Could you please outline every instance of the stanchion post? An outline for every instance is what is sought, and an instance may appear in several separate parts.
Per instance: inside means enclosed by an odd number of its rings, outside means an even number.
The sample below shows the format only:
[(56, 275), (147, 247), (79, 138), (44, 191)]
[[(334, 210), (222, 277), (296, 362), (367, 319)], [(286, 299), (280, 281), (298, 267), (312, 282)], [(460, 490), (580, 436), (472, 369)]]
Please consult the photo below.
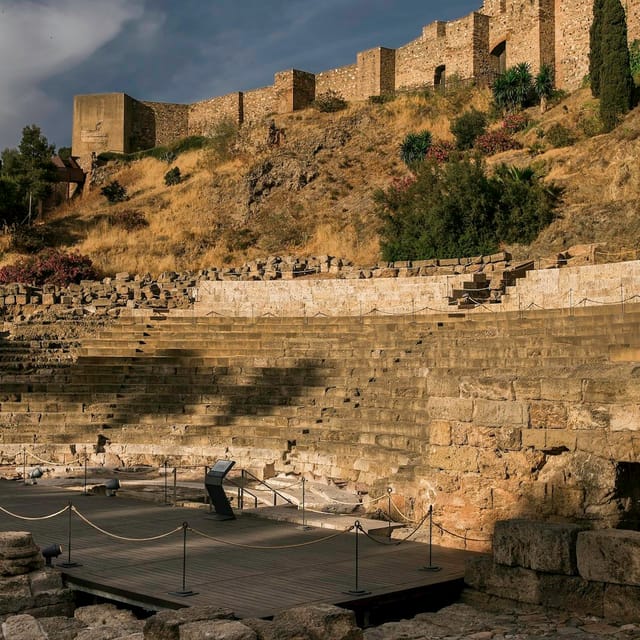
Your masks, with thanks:
[(359, 532), (361, 528), (361, 524), (359, 520), (356, 520), (354, 524), (355, 532), (355, 588), (344, 593), (346, 593), (350, 595), (361, 596), (370, 594), (370, 592), (360, 588), (359, 583)]
[(168, 463), (167, 459), (165, 459), (164, 464), (164, 504), (167, 505), (168, 503)]
[(176, 507), (177, 505), (177, 467), (174, 467), (173, 472), (173, 506)]
[(84, 474), (83, 487), (83, 491), (82, 496), (86, 496), (90, 495), (87, 490), (87, 449), (85, 445), (84, 450)]
[(303, 476), (301, 480), (302, 486), (302, 524), (300, 529), (307, 530), (312, 527), (307, 526), (306, 521), (306, 506), (305, 502), (306, 498), (306, 480)]
[(424, 571), (436, 572), (441, 570), (441, 566), (433, 565), (432, 560), (432, 540), (433, 518), (433, 505), (430, 505), (428, 514), (429, 518), (429, 564), (420, 569)]
[(72, 538), (72, 516), (73, 506), (72, 501), (69, 501), (68, 506), (68, 551), (67, 562), (58, 563), (57, 567), (58, 566), (65, 568), (70, 568), (82, 566), (82, 565), (71, 560)]
[(186, 565), (187, 533), (189, 527), (188, 522), (184, 521), (182, 525), (183, 533), (183, 547), (182, 570), (182, 589), (177, 591), (171, 592), (169, 591), (170, 595), (175, 595), (181, 597), (186, 597), (196, 595), (198, 594), (192, 590), (186, 588)]
[(391, 506), (392, 494), (393, 490), (391, 486), (387, 488), (388, 498), (388, 528), (391, 529), (392, 518), (391, 513)]
[(26, 486), (27, 483), (26, 464), (26, 447), (23, 447), (22, 454), (23, 452), (23, 482)]

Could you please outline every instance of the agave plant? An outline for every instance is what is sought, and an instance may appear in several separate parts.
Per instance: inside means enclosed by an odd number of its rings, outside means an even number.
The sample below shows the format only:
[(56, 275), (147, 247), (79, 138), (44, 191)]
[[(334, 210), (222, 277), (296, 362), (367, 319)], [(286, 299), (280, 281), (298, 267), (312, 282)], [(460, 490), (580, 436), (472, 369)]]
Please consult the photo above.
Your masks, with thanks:
[(494, 80), (493, 91), (494, 100), (497, 106), (507, 112), (512, 112), (525, 107), (531, 99), (533, 91), (533, 79), (531, 73), (529, 63), (521, 63), (508, 69)]
[(408, 167), (424, 159), (431, 145), (432, 139), (432, 134), (427, 130), (417, 133), (409, 133), (404, 139), (400, 146), (400, 158)]

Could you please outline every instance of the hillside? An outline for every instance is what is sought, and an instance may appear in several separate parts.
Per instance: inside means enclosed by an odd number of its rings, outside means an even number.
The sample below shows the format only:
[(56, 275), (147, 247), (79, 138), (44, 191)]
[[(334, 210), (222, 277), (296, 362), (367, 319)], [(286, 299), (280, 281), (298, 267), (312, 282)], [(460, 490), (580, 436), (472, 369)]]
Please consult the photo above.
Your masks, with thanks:
[[(338, 113), (320, 113), (312, 109), (276, 117), (277, 126), (285, 131), (285, 140), (278, 146), (267, 145), (268, 121), (220, 131), (209, 148), (183, 153), (171, 164), (150, 157), (130, 163), (115, 160), (97, 171), (97, 183), (88, 194), (49, 213), (43, 223), (55, 245), (88, 254), (103, 273), (178, 271), (237, 264), (274, 254), (333, 255), (349, 259), (358, 264), (372, 264), (380, 260), (372, 192), (409, 173), (398, 157), (398, 147), (406, 133), (429, 129), (435, 138), (450, 139), (449, 121), (471, 106), (487, 111), (490, 93), (463, 88), (448, 95), (406, 95), (382, 104), (357, 103)], [(640, 111), (636, 108), (612, 134), (587, 137), (596, 106), (586, 89), (573, 94), (544, 114), (530, 109), (531, 126), (517, 136), (525, 149), (493, 156), (488, 165), (501, 161), (521, 165), (531, 164), (566, 189), (558, 218), (531, 246), (509, 247), (517, 257), (539, 257), (580, 243), (605, 242), (611, 252), (639, 246), (640, 222), (636, 212), (640, 187)], [(129, 200), (110, 206), (100, 194), (100, 186), (116, 179), (127, 189)], [(553, 148), (546, 132), (556, 123), (562, 124), (577, 141), (569, 147)], [(0, 264), (12, 263), (18, 256), (9, 249), (9, 236), (0, 238)], [(183, 177), (182, 183), (168, 188), (162, 179), (168, 169), (178, 166)], [(127, 222), (143, 215), (148, 225), (131, 230)]]

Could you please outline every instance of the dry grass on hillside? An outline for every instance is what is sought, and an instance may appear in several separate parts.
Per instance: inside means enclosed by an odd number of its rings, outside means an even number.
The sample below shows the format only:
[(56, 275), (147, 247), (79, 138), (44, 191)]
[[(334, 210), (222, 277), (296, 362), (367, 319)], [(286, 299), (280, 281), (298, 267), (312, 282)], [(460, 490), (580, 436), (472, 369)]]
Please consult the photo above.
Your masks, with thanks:
[[(90, 255), (97, 267), (106, 273), (124, 271), (157, 274), (166, 270), (186, 270), (231, 265), (274, 254), (345, 256), (358, 264), (374, 264), (380, 257), (372, 196), (375, 190), (408, 173), (398, 156), (399, 145), (406, 133), (429, 129), (435, 138), (452, 139), (449, 121), (471, 106), (487, 111), (490, 100), (489, 92), (462, 89), (449, 96), (406, 95), (384, 104), (356, 104), (341, 112), (329, 114), (309, 110), (276, 116), (277, 125), (286, 130), (286, 143), (273, 149), (266, 145), (267, 121), (243, 126), (226, 150), (208, 149), (181, 154), (173, 165), (150, 158), (129, 164), (113, 163), (102, 169), (104, 182), (116, 180), (126, 187), (130, 199), (110, 206), (97, 187), (84, 196), (50, 214), (45, 222), (53, 230), (58, 246)], [(640, 187), (640, 167), (636, 160), (640, 152), (640, 114), (633, 112), (613, 134), (588, 138), (595, 104), (587, 92), (577, 92), (542, 116), (535, 108), (528, 112), (534, 123), (519, 137), (525, 149), (490, 158), (489, 165), (499, 161), (535, 166), (566, 189), (560, 217), (531, 247), (513, 247), (517, 255), (544, 255), (583, 242), (601, 241), (633, 247), (640, 237), (637, 204)], [(547, 132), (554, 123), (563, 125), (580, 141), (570, 147), (555, 149), (548, 143)], [(118, 221), (118, 216), (132, 216), (131, 212), (145, 217), (149, 226), (127, 231)], [(180, 184), (166, 188), (163, 178), (170, 166), (178, 166), (184, 179)], [(12, 262), (19, 256), (8, 251), (6, 237), (0, 240), (0, 264)]]

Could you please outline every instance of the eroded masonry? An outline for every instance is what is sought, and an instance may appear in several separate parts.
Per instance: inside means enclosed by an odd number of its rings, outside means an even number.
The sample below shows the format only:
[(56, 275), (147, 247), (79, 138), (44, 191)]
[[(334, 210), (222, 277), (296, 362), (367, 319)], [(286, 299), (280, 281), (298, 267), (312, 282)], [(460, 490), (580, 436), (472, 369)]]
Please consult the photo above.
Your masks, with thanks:
[[(169, 104), (135, 99), (123, 93), (80, 95), (75, 97), (73, 123), (73, 155), (85, 160), (94, 152), (111, 151), (127, 153), (169, 143), (186, 136), (210, 134), (222, 121), (242, 122), (259, 120), (270, 114), (286, 113), (307, 107), (319, 95), (330, 90), (339, 92), (346, 100), (355, 101), (420, 87), (445, 85), (448, 77), (486, 81), (509, 66), (526, 61), (536, 73), (544, 63), (554, 68), (557, 87), (569, 90), (579, 87), (588, 72), (589, 30), (592, 19), (592, 0), (486, 0), (480, 10), (452, 22), (435, 22), (424, 27), (419, 37), (397, 49), (381, 47), (357, 53), (355, 63), (315, 74), (295, 69), (276, 72), (273, 85), (245, 92), (240, 91), (190, 104)], [(630, 42), (640, 37), (640, 1), (630, 0), (625, 2)]]

